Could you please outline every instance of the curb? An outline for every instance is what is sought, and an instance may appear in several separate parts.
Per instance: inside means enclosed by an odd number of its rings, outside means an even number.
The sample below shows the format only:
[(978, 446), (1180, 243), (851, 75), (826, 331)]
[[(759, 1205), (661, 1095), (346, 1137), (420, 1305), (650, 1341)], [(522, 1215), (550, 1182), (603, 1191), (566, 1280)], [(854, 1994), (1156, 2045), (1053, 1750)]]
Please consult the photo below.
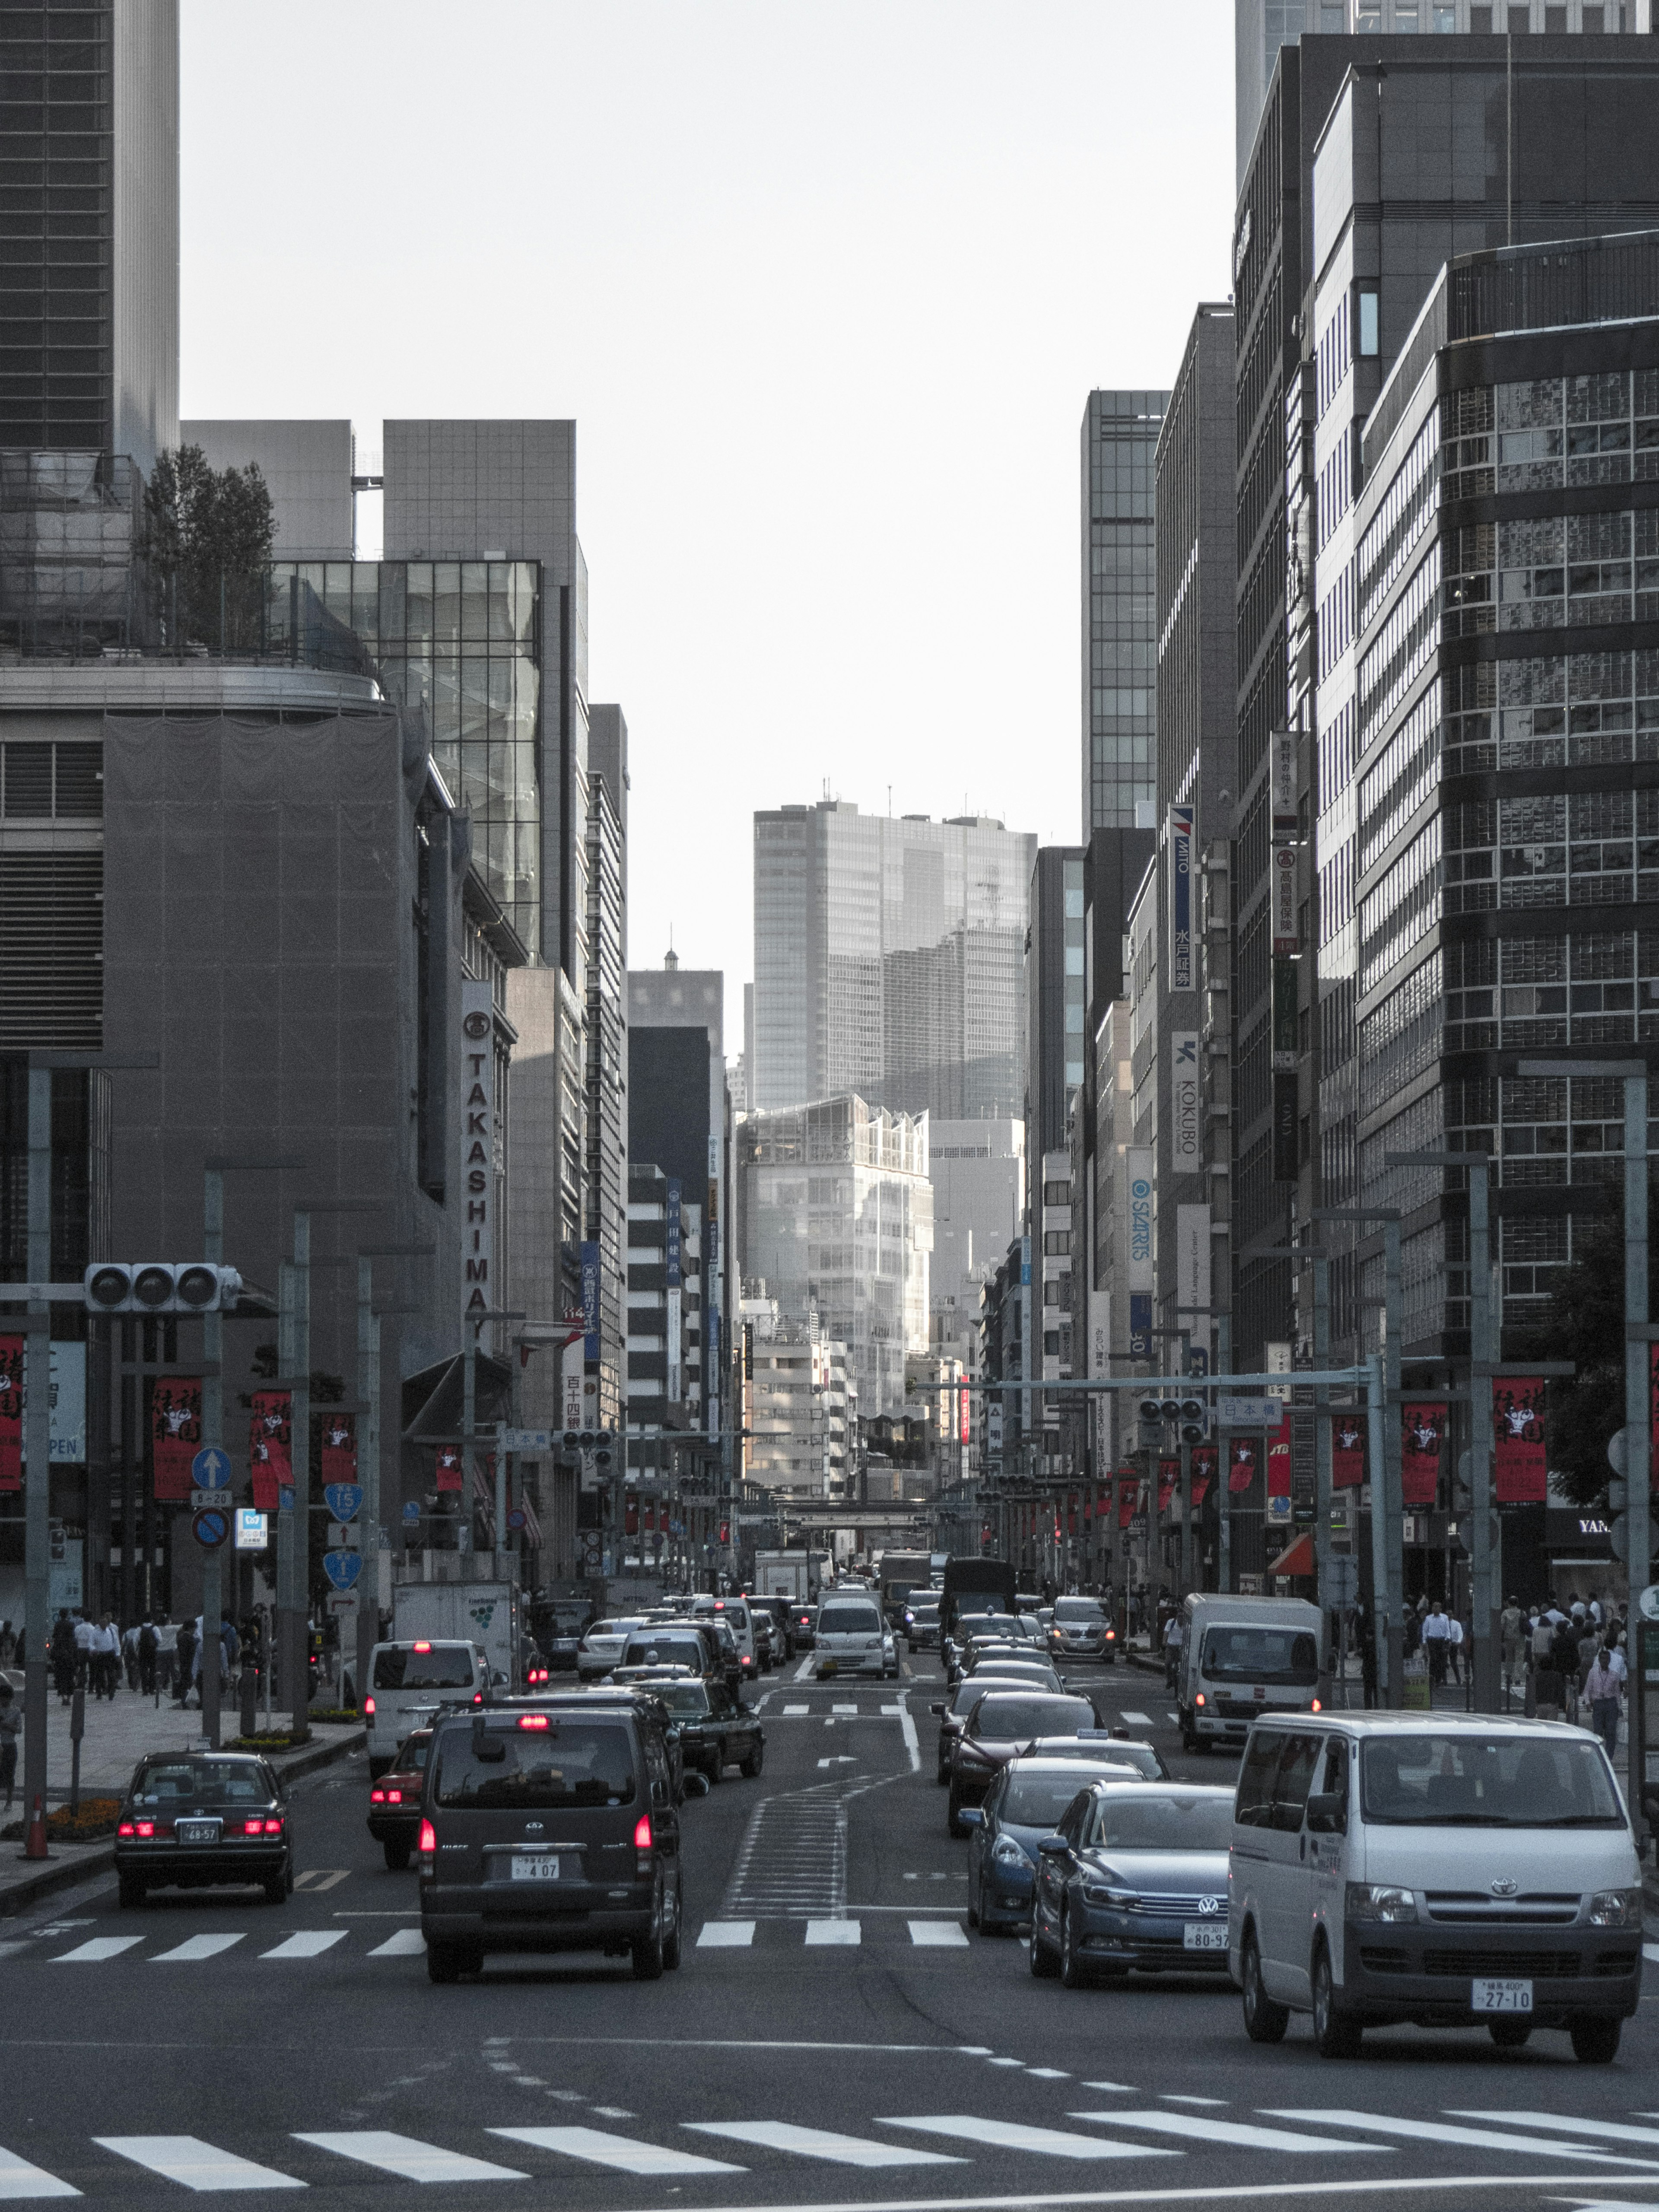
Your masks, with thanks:
[[(72, 1857), (60, 1857), (33, 1875), (24, 1875), (13, 1882), (0, 1882), (0, 1919), (11, 1917), (27, 1905), (86, 1878), (112, 1873), (116, 1868), (113, 1842), (88, 1848)], [(349, 1735), (297, 1752), (274, 1755), (270, 1762), (283, 1779), (301, 1777), (332, 1763), (366, 1745), (366, 1730), (359, 1729)]]

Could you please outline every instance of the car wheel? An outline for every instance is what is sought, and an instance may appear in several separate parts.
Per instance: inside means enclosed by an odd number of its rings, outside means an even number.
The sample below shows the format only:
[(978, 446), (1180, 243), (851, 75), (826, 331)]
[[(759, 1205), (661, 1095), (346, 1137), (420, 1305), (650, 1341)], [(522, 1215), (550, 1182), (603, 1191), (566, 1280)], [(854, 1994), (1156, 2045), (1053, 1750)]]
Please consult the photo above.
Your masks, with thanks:
[(1063, 1984), (1067, 1989), (1075, 1990), (1088, 1986), (1092, 1978), (1080, 1954), (1073, 1918), (1068, 1905), (1062, 1908), (1060, 1973)]
[(763, 1771), (764, 1754), (763, 1746), (757, 1744), (752, 1753), (741, 1762), (740, 1771), (745, 1778), (753, 1779), (759, 1778)]
[(452, 1942), (429, 1940), (427, 1948), (427, 1967), (429, 1980), (434, 1984), (446, 1984), (458, 1982), (461, 1971), (461, 1953), (459, 1946)]
[(1311, 1978), (1314, 2033), (1321, 2056), (1334, 2059), (1349, 2059), (1359, 2056), (1363, 2038), (1363, 2023), (1340, 2011), (1335, 1999), (1333, 1972), (1328, 1946), (1322, 1940), (1316, 1954)]
[(1041, 1936), (1037, 1923), (1034, 1916), (1028, 1958), (1029, 1971), (1033, 1978), (1045, 1979), (1054, 1978), (1059, 1970), (1058, 1964), (1048, 1949)]
[(678, 1883), (669, 1904), (669, 1919), (664, 1939), (663, 1952), (665, 1967), (672, 1972), (680, 1968), (682, 1954), (683, 1897)]
[(143, 1877), (136, 1874), (124, 1871), (118, 1875), (118, 1906), (124, 1910), (137, 1908), (143, 1905), (148, 1893)]
[(411, 1855), (411, 1847), (408, 1843), (386, 1840), (383, 1845), (385, 1862), (388, 1869), (395, 1871), (407, 1870)]
[(1575, 2057), (1581, 2063), (1604, 2064), (1613, 2062), (1619, 2049), (1622, 2023), (1619, 2019), (1581, 2018), (1571, 2023), (1570, 2034)]
[(1288, 2008), (1271, 1999), (1263, 1988), (1258, 1945), (1253, 1929), (1245, 1936), (1242, 1963), (1242, 2001), (1247, 2035), (1254, 2042), (1274, 2045), (1283, 2040), (1288, 2026)]
[(647, 1935), (635, 1939), (631, 1947), (633, 1975), (636, 1980), (653, 1981), (661, 1978), (666, 1966), (664, 1925), (665, 1908), (659, 1897), (654, 1913), (652, 1929)]
[(961, 1822), (960, 1815), (962, 1808), (954, 1784), (951, 1784), (947, 1807), (947, 1832), (953, 1839), (963, 1839), (969, 1832)]
[(1510, 2050), (1523, 2048), (1529, 2039), (1532, 2031), (1531, 2022), (1520, 2019), (1499, 2018), (1489, 2021), (1489, 2033), (1493, 2043), (1499, 2049)]

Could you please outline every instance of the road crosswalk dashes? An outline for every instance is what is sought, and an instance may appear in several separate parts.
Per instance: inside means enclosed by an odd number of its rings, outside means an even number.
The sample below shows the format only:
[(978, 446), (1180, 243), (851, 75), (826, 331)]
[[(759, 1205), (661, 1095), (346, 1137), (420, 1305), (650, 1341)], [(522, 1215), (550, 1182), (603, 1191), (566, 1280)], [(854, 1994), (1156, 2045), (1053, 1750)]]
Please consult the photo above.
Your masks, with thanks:
[[(1174, 2160), (1200, 2151), (1291, 2155), (1337, 2152), (1395, 2161), (1403, 2154), (1516, 2153), (1659, 2178), (1659, 2154), (1641, 2158), (1561, 2139), (1566, 2134), (1627, 2142), (1659, 2138), (1659, 2129), (1528, 2110), (1450, 2114), (1443, 2119), (1340, 2108), (1263, 2108), (1237, 2118), (1166, 2095), (1156, 2106), (1068, 2112), (1066, 2126), (969, 2112), (908, 2114), (872, 2120), (883, 2134), (865, 2137), (777, 2118), (684, 2121), (684, 2131), (715, 2142), (846, 2167), (879, 2169), (971, 2164), (973, 2150), (1085, 2164)], [(312, 2180), (289, 2170), (269, 2137), (260, 2138), (258, 2160), (192, 2135), (93, 2136), (96, 2148), (192, 2193), (306, 2188)], [(534, 2179), (523, 2166), (385, 2128), (295, 2132), (287, 2140), (318, 2154), (417, 2185)], [(691, 2177), (746, 2172), (743, 2164), (613, 2129), (557, 2124), (483, 2127), (487, 2142), (641, 2177)], [(82, 2191), (58, 2175), (0, 2145), (0, 2204), (76, 2197)], [(924, 2148), (908, 2136), (952, 2148)]]

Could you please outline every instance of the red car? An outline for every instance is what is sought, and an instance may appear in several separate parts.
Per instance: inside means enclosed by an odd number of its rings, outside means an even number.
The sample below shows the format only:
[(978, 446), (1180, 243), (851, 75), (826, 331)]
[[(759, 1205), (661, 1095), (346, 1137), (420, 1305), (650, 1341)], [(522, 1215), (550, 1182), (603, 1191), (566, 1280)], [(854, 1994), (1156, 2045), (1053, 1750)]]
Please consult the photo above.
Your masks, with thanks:
[(368, 1826), (371, 1835), (382, 1843), (386, 1866), (392, 1870), (406, 1870), (418, 1838), (423, 1780), (433, 1732), (427, 1727), (412, 1731), (397, 1753), (391, 1770), (371, 1782)]

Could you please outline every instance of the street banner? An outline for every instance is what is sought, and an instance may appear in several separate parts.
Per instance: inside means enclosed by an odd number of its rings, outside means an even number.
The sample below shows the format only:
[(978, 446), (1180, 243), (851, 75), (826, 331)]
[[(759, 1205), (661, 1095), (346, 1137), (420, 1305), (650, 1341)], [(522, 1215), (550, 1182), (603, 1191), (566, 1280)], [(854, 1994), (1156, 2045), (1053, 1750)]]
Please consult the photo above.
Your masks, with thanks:
[(1169, 808), (1169, 988), (1171, 992), (1189, 992), (1195, 988), (1193, 921), (1193, 867), (1195, 810), (1190, 804)]
[(585, 1331), (584, 1352), (586, 1360), (597, 1362), (601, 1357), (601, 1270), (600, 1247), (597, 1242), (583, 1242), (580, 1246), (581, 1296)]
[(0, 1491), (18, 1491), (22, 1486), (23, 1364), (25, 1340), (21, 1336), (0, 1336)]
[(1180, 1461), (1172, 1459), (1161, 1459), (1158, 1463), (1158, 1511), (1160, 1520), (1168, 1511), (1172, 1496), (1179, 1486)]
[(1127, 1290), (1129, 1294), (1129, 1351), (1133, 1356), (1144, 1357), (1152, 1353), (1152, 1301), (1155, 1291), (1154, 1195), (1154, 1152), (1151, 1147), (1127, 1147), (1124, 1153), (1125, 1210), (1128, 1228)]
[(1541, 1377), (1504, 1377), (1492, 1378), (1492, 1415), (1495, 1435), (1495, 1484), (1498, 1504), (1546, 1504), (1547, 1491), (1545, 1434), (1545, 1382)]
[(1127, 1531), (1133, 1519), (1139, 1487), (1139, 1478), (1132, 1473), (1121, 1473), (1117, 1477), (1118, 1522), (1120, 1529)]
[(1285, 1412), (1278, 1428), (1268, 1435), (1267, 1448), (1267, 1496), (1270, 1498), (1289, 1498), (1292, 1492), (1292, 1424), (1287, 1402)]
[(1364, 1426), (1362, 1415), (1351, 1410), (1339, 1409), (1331, 1413), (1331, 1459), (1333, 1490), (1358, 1487), (1364, 1480)]
[(321, 1467), (324, 1486), (356, 1483), (357, 1472), (357, 1451), (355, 1416), (349, 1413), (325, 1413), (322, 1427)]
[(252, 1394), (250, 1438), (250, 1466), (256, 1482), (256, 1504), (260, 1503), (258, 1489), (262, 1475), (266, 1482), (290, 1488), (294, 1480), (291, 1455), (291, 1397), (288, 1391), (256, 1391)]
[(1433, 1510), (1437, 1501), (1447, 1411), (1444, 1402), (1418, 1402), (1401, 1406), (1401, 1505), (1407, 1510)]
[(188, 1503), (192, 1491), (191, 1463), (202, 1443), (202, 1386), (200, 1379), (170, 1375), (155, 1377), (152, 1386), (151, 1416), (154, 1495), (157, 1501)]
[(460, 1492), (463, 1488), (460, 1448), (452, 1445), (441, 1445), (436, 1448), (435, 1468), (435, 1488), (440, 1492)]
[(1192, 1498), (1194, 1510), (1200, 1505), (1216, 1476), (1218, 1464), (1218, 1446), (1212, 1444), (1194, 1447), (1191, 1451)]
[(1230, 1441), (1229, 1488), (1231, 1492), (1243, 1492), (1252, 1487), (1256, 1474), (1259, 1454), (1259, 1443), (1255, 1438), (1234, 1437)]
[[(1173, 1170), (1178, 1174), (1197, 1174), (1202, 1168), (1201, 1130), (1202, 1106), (1199, 1032), (1180, 1030), (1170, 1033), (1170, 1156)], [(1204, 1306), (1208, 1307), (1208, 1257), (1206, 1254)]]

